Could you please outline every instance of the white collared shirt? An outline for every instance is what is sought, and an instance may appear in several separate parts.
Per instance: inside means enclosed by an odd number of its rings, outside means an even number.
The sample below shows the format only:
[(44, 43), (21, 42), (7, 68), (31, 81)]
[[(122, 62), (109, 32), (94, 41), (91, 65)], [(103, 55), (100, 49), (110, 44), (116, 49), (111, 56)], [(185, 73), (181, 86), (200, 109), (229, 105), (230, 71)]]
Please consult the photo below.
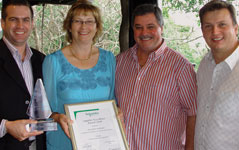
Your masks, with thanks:
[(211, 52), (206, 55), (201, 62), (197, 74), (198, 92), (197, 107), (198, 105), (195, 133), (195, 150), (239, 150), (239, 85), (239, 48), (237, 48), (226, 60), (216, 65)]

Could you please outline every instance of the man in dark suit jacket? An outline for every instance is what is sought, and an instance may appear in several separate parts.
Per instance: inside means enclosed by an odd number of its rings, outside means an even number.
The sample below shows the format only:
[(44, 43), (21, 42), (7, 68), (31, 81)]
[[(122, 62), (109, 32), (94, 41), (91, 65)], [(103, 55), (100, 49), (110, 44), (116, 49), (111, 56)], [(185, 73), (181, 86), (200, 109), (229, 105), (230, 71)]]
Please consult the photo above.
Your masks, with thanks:
[[(33, 120), (30, 120), (26, 113), (31, 97), (34, 85), (37, 79), (42, 77), (42, 63), (45, 55), (38, 51), (29, 47), (27, 42), (33, 27), (33, 10), (27, 1), (23, 0), (8, 0), (4, 2), (3, 1), (1, 24), (3, 31), (3, 39), (0, 40), (0, 150), (27, 150), (31, 149), (40, 150), (45, 150), (45, 136), (42, 131), (38, 131), (28, 132), (26, 129), (26, 125), (32, 123), (37, 123)], [(32, 141), (37, 144), (33, 146)]]

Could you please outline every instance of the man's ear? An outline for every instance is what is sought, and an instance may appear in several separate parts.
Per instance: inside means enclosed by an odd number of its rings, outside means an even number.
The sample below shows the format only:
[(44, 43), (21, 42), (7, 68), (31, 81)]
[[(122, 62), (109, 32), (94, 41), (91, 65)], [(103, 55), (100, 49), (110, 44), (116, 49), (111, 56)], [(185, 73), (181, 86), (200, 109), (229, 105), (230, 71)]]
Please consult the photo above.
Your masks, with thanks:
[(163, 35), (163, 28), (164, 30), (163, 26), (160, 26), (161, 30), (161, 35)]
[(32, 21), (32, 30), (35, 26), (35, 24), (34, 19), (30, 20)]
[(238, 34), (238, 24), (236, 24), (235, 27), (235, 32), (237, 36)]
[(1, 18), (1, 28), (4, 29), (5, 25), (5, 21)]

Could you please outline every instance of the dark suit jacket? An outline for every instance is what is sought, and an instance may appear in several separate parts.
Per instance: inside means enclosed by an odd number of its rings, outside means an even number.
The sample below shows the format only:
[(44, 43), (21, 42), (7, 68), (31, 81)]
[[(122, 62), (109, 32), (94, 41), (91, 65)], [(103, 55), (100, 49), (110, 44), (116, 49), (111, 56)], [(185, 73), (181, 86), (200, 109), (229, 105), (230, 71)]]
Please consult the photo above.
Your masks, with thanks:
[[(30, 95), (26, 86), (25, 82), (17, 65), (11, 53), (1, 38), (0, 43), (0, 123), (2, 119), (6, 119), (10, 121), (22, 119), (27, 119), (29, 118), (26, 113), (27, 109), (30, 99)], [(28, 150), (28, 146), (26, 146), (28, 143), (28, 139), (21, 142), (11, 136), (12, 135), (7, 134), (4, 137), (0, 138), (0, 150)], [(38, 78), (42, 78), (42, 63), (45, 55), (36, 50), (32, 49), (33, 54), (31, 58), (32, 67), (34, 82), (35, 83)], [(46, 150), (45, 144), (45, 134), (36, 137), (37, 145), (37, 150)]]

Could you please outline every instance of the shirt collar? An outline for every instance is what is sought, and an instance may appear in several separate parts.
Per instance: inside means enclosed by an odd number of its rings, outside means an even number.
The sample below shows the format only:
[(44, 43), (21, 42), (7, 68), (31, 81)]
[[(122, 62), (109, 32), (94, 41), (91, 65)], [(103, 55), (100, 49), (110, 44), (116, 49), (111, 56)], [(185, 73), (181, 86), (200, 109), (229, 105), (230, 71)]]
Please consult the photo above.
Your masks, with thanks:
[(158, 58), (166, 51), (167, 45), (164, 39), (163, 40), (163, 41), (160, 47), (155, 51), (154, 50), (155, 58), (156, 59)]
[(239, 47), (237, 47), (231, 55), (225, 59), (225, 61), (229, 66), (231, 69), (232, 70), (235, 66), (237, 62), (239, 59)]
[[(19, 53), (17, 48), (12, 44), (10, 42), (5, 36), (3, 36), (3, 40), (6, 45), (13, 56), (21, 57)], [(32, 51), (27, 42), (26, 47), (26, 53), (25, 60), (30, 60), (30, 59), (32, 55)]]
[[(156, 50), (152, 52), (149, 56), (149, 58), (153, 58), (155, 61), (157, 59), (163, 54), (167, 47), (167, 45), (164, 39), (163, 40), (163, 41), (160, 47)], [(136, 44), (131, 48), (133, 55), (133, 56), (136, 60), (137, 57), (137, 54), (138, 44)]]
[[(234, 49), (234, 52), (223, 61), (224, 62), (229, 66), (231, 70), (234, 68), (239, 59), (239, 47), (237, 47), (235, 51)], [(206, 56), (212, 63), (216, 65), (215, 61), (213, 57), (212, 52), (210, 52), (210, 54), (209, 52), (207, 56), (206, 54)]]

